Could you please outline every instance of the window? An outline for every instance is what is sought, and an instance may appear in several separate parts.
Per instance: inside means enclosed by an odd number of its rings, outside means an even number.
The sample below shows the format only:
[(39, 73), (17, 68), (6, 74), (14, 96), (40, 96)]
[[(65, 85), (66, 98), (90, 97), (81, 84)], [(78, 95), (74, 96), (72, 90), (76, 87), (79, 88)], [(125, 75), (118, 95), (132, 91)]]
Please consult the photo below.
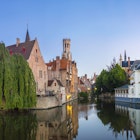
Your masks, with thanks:
[(54, 83), (54, 86), (56, 86), (56, 83)]
[(37, 50), (36, 48), (36, 52), (37, 54)]
[(42, 78), (42, 72), (43, 71), (39, 70), (39, 78)]

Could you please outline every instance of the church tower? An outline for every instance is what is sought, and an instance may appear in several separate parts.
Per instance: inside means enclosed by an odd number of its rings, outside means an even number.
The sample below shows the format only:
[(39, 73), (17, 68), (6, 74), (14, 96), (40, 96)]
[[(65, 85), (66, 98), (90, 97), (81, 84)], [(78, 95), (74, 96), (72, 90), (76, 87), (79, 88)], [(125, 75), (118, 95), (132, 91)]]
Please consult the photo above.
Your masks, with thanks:
[(62, 57), (68, 59), (68, 60), (72, 60), (72, 56), (70, 50), (70, 39), (63, 39), (63, 52)]

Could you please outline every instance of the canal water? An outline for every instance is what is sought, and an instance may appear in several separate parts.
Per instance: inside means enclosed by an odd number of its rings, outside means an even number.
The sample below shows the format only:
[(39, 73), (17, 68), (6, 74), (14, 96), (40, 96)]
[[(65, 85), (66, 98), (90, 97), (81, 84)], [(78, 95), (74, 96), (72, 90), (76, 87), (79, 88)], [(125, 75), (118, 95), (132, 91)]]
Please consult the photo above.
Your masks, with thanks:
[(128, 104), (116, 103), (110, 101), (106, 101), (96, 100), (97, 101), (92, 101), (88, 103), (79, 103), (76, 101), (70, 102), (60, 107), (55, 108), (47, 110), (32, 110), (31, 112), (17, 113), (18, 112), (10, 113), (1, 113), (0, 118), (0, 140), (140, 140), (140, 107), (137, 105)]

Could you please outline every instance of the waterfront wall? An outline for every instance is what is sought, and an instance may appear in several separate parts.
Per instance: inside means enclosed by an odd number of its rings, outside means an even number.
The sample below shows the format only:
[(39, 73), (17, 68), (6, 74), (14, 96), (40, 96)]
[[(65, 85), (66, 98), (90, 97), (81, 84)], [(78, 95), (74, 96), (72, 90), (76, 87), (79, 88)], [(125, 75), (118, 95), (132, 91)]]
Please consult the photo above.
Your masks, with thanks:
[(61, 96), (57, 95), (53, 96), (41, 96), (37, 97), (37, 102), (36, 107), (32, 108), (35, 109), (47, 109), (55, 107), (61, 106), (66, 103), (70, 101), (78, 99), (77, 98), (77, 96), (73, 96), (70, 98), (66, 99), (66, 95), (61, 94), (63, 95)]
[(61, 106), (62, 104), (62, 102), (54, 96), (44, 97), (40, 97), (42, 96), (38, 97), (37, 98), (37, 102), (36, 109), (45, 109), (52, 108), (57, 106)]

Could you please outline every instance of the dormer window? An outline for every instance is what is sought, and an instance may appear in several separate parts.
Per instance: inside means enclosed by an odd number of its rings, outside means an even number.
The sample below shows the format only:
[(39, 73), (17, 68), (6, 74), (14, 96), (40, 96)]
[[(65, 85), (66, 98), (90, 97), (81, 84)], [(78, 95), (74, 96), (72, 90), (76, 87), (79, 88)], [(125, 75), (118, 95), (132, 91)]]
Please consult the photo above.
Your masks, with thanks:
[(23, 53), (27, 52), (26, 51), (25, 47), (23, 47), (22, 50)]

